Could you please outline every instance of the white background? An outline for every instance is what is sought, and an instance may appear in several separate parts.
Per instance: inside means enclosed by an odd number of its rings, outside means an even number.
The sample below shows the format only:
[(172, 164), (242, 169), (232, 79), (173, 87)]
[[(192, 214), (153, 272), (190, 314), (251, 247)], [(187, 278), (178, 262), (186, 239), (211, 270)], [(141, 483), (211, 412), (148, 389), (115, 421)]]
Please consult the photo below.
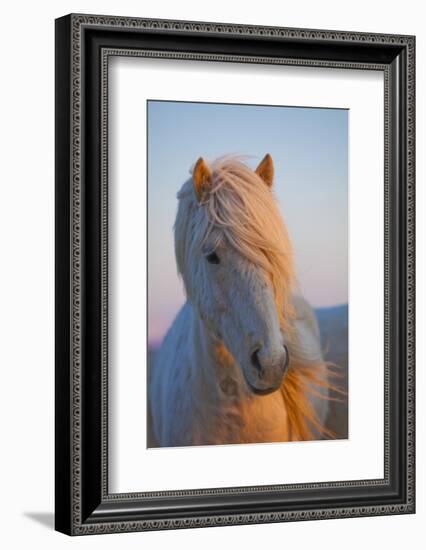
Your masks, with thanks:
[(1, 516), (0, 540), (4, 548), (131, 548), (196, 548), (240, 547), (256, 549), (266, 544), (292, 548), (359, 549), (360, 545), (393, 549), (412, 545), (424, 538), (425, 509), (425, 429), (426, 405), (422, 396), (425, 390), (425, 294), (424, 290), (425, 270), (425, 165), (424, 156), (419, 154), (417, 169), (418, 187), (418, 335), (418, 443), (417, 448), (418, 478), (418, 512), (416, 516), (371, 518), (152, 533), (103, 536), (70, 539), (53, 531), (53, 343), (54, 326), (53, 307), (54, 225), (53, 204), (54, 83), (53, 60), (53, 18), (72, 11), (109, 14), (341, 29), (347, 30), (417, 34), (417, 95), (419, 99), (417, 118), (417, 151), (425, 152), (426, 38), (421, 2), (379, 1), (359, 0), (355, 2), (300, 0), (296, 3), (280, 3), (273, 0), (264, 0), (260, 3), (217, 1), (202, 3), (194, 0), (141, 2), (101, 0), (82, 3), (57, 0), (49, 3), (19, 2), (3, 5), (1, 114), (2, 132), (0, 223), (2, 262), (0, 293), (2, 382), (0, 386), (1, 440)]
[[(110, 224), (110, 274), (109, 357), (110, 389), (109, 396), (110, 492), (121, 492), (166, 490), (383, 478), (383, 118), (383, 73), (374, 71), (325, 70), (313, 68), (247, 65), (224, 63), (176, 62), (138, 58), (114, 58), (110, 68)], [(349, 381), (349, 440), (255, 445), (231, 445), (190, 448), (146, 449), (146, 352), (144, 317), (146, 310), (146, 155), (146, 98), (224, 102), (235, 102), (349, 108)], [(171, 68), (174, 73), (172, 91), (168, 85)], [(262, 464), (268, 467), (253, 469), (253, 464)], [(175, 187), (177, 182), (170, 182), (170, 193)]]

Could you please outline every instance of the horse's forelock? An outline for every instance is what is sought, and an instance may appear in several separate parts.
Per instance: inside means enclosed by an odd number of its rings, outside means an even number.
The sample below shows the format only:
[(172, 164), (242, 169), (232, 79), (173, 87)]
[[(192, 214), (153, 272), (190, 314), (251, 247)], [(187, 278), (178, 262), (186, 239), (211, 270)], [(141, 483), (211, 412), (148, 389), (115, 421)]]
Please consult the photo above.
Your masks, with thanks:
[(212, 174), (210, 189), (202, 205), (209, 222), (207, 226), (217, 228), (232, 246), (249, 261), (259, 266), (271, 280), (276, 300), (278, 311), (283, 328), (288, 328), (288, 319), (292, 316), (291, 295), (295, 285), (294, 263), (292, 249), (286, 228), (273, 192), (254, 171), (241, 161), (240, 157), (222, 157), (210, 165)]

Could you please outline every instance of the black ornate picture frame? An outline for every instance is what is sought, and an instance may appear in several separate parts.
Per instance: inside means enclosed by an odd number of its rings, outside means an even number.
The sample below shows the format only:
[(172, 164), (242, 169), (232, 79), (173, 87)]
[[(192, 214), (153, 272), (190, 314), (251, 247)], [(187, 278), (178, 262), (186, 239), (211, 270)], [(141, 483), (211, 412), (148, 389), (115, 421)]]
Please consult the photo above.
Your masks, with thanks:
[[(415, 513), (414, 397), (414, 320), (415, 37), (407, 36), (131, 18), (72, 14), (56, 20), (56, 465), (56, 530), (73, 535), (228, 525)], [(107, 137), (108, 109), (107, 78), (109, 57), (120, 56), (218, 61), (383, 71), (384, 77), (384, 130), (385, 288), (384, 479), (285, 485), (238, 487), (145, 493), (110, 494), (108, 490), (108, 375), (107, 208), (108, 192)]]

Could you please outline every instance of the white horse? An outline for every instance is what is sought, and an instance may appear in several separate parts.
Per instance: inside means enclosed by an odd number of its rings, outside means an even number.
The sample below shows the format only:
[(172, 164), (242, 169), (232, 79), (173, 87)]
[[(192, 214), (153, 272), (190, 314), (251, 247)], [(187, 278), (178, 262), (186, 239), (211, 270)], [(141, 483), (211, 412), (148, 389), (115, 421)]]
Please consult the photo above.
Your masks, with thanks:
[(179, 203), (175, 227), (175, 248), (177, 264), (186, 290), (187, 300), (169, 330), (150, 370), (148, 386), (152, 436), (148, 446), (176, 446), (291, 441), (334, 437), (325, 424), (329, 401), (330, 375), (321, 354), (318, 326), (314, 314), (305, 300), (294, 293), (296, 287), (292, 248), (272, 190), (274, 168), (271, 156), (267, 154), (254, 172), (237, 158), (223, 157), (210, 166), (201, 158), (197, 161), (191, 178), (185, 182), (178, 194)]

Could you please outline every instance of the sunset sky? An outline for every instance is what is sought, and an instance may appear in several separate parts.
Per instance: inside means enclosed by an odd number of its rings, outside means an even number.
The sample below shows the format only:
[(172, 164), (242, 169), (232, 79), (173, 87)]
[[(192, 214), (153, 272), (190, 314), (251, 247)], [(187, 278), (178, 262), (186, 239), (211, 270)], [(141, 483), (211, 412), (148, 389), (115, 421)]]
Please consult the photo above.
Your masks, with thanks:
[(207, 162), (225, 154), (249, 155), (248, 164), (254, 168), (267, 152), (271, 154), (275, 165), (275, 192), (295, 250), (298, 279), (303, 294), (315, 308), (348, 303), (348, 125), (349, 111), (341, 109), (328, 109), (148, 101), (148, 319), (149, 345), (158, 345), (185, 300), (181, 281), (177, 274), (173, 243), (173, 227), (177, 206), (176, 194), (189, 175), (189, 170), (201, 155)]

